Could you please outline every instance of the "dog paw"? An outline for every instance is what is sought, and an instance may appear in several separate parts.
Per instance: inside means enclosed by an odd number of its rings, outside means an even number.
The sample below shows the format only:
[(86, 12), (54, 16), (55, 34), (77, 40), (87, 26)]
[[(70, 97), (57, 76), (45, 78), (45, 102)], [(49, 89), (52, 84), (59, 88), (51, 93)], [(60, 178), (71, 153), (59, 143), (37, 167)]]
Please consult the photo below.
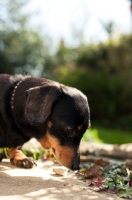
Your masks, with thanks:
[(8, 152), (10, 159), (11, 164), (12, 164), (18, 167), (25, 168), (29, 169), (30, 168), (34, 168), (32, 167), (36, 166), (36, 164), (32, 158), (29, 158), (24, 155), (21, 150), (19, 150), (16, 148), (10, 148), (8, 151)]
[(33, 167), (38, 165), (34, 162), (35, 161), (30, 158), (23, 158), (25, 159), (18, 160), (10, 159), (11, 164), (12, 164), (18, 167), (23, 168), (30, 169), (28, 168), (33, 168)]

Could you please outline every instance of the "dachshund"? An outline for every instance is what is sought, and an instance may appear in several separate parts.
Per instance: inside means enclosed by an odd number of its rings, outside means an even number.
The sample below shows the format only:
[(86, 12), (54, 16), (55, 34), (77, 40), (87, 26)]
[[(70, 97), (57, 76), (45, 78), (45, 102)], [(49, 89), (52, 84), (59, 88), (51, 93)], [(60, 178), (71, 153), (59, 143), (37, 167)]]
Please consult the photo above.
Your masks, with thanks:
[(8, 149), (8, 154), (10, 158), (11, 163), (18, 167), (27, 168), (31, 168), (36, 164), (33, 160), (27, 157), (22, 153), (21, 149), (23, 144), (28, 141), (32, 138), (36, 138), (45, 149), (52, 149), (53, 152), (58, 162), (63, 165), (70, 169), (75, 170), (79, 170), (80, 160), (80, 156), (79, 147), (81, 139), (86, 130), (86, 129), (90, 127), (90, 111), (87, 98), (82, 92), (75, 88), (70, 87), (54, 81), (49, 79), (26, 76), (18, 75), (1, 74), (0, 77), (0, 148), (7, 147)]

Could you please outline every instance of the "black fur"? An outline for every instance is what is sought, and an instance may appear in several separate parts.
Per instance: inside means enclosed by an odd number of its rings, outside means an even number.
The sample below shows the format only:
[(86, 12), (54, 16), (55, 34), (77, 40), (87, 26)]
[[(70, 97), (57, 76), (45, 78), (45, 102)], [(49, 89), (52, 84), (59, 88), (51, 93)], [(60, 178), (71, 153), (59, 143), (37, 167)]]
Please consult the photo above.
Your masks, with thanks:
[[(90, 117), (89, 108), (86, 97), (78, 90), (47, 79), (38, 78), (32, 77), (28, 77), (17, 75), (12, 76), (5, 74), (1, 74), (0, 77), (0, 147), (17, 147), (23, 144), (33, 137), (37, 139), (43, 138), (47, 130), (53, 136), (57, 138), (62, 146), (69, 146), (77, 148), (84, 133), (89, 125), (90, 121)], [(14, 106), (14, 109), (11, 109), (11, 99), (14, 88), (21, 79), (22, 81), (16, 90), (13, 102)], [(53, 126), (48, 128), (47, 123), (48, 121), (52, 122)], [(77, 129), (79, 125), (81, 128)]]

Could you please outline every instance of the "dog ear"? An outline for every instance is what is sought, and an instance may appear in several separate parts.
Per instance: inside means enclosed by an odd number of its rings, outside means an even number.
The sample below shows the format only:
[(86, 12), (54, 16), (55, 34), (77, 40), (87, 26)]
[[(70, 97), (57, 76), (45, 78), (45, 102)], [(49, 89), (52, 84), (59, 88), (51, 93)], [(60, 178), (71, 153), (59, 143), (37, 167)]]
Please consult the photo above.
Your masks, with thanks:
[(48, 117), (50, 115), (53, 103), (57, 100), (58, 96), (60, 96), (61, 92), (61, 90), (56, 86), (40, 86), (42, 87), (37, 87), (31, 88), (25, 92), (26, 94), (26, 98), (25, 113), (25, 118), (28, 123), (32, 125), (37, 126), (43, 123)]

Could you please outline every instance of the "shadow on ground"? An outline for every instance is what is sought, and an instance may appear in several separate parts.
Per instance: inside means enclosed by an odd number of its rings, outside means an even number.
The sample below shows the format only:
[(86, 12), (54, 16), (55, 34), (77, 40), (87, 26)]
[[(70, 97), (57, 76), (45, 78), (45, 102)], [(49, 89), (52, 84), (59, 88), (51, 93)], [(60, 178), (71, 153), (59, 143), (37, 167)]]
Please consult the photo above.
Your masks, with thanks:
[(54, 167), (53, 163), (45, 162), (46, 163), (38, 162), (37, 161), (38, 166), (32, 169), (22, 169), (16, 168), (9, 163), (9, 160), (6, 160), (6, 162), (1, 162), (0, 165), (0, 199), (5, 200), (11, 199), (16, 200), (21, 200), (19, 199), (28, 200), (63, 200), (86, 200), (88, 199), (95, 200), (99, 199), (104, 200), (112, 200), (121, 199), (114, 195), (103, 193), (97, 193), (90, 190), (87, 187), (82, 181), (77, 180), (77, 179), (74, 173), (68, 173), (68, 174), (64, 176), (60, 176), (53, 173), (53, 167)]

